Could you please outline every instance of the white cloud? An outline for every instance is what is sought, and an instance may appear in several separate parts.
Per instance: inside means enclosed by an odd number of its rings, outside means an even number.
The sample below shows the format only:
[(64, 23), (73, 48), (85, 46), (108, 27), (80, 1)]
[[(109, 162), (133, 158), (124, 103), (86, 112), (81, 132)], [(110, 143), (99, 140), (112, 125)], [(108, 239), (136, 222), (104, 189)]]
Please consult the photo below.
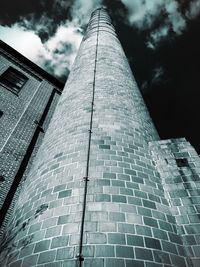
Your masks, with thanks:
[(93, 10), (101, 6), (103, 1), (104, 0), (76, 0), (73, 5), (72, 8), (72, 14), (73, 18), (75, 21), (79, 21), (80, 24), (86, 24), (88, 21)]
[(167, 16), (169, 24), (171, 24), (174, 31), (177, 32), (181, 31), (181, 29), (185, 27), (185, 22), (184, 18), (180, 12), (179, 13), (179, 8), (178, 4), (176, 0), (143, 0), (121, 0), (126, 7), (128, 8), (129, 14), (129, 20), (130, 24), (135, 25), (139, 28), (150, 28), (159, 15), (164, 14)]
[(0, 26), (0, 38), (35, 63), (44, 68), (52, 74), (59, 76), (66, 75), (73, 62), (75, 57), (82, 38), (82, 36), (79, 32), (78, 29), (68, 22), (64, 23), (66, 24), (59, 26), (54, 36), (52, 36), (46, 43), (42, 43), (39, 37), (31, 30), (27, 31), (24, 28), (17, 24), (13, 25), (11, 28), (7, 27)]
[[(32, 61), (45, 69), (45, 70), (58, 77), (65, 76), (70, 68), (74, 60), (82, 38), (82, 33), (80, 28), (80, 24), (87, 24), (88, 21), (93, 10), (102, 4), (102, 0), (75, 0), (72, 5), (71, 1), (55, 0), (53, 6), (55, 11), (61, 7), (66, 10), (71, 6), (72, 22), (68, 21), (62, 22), (62, 25), (56, 25), (52, 18), (48, 16), (44, 13), (40, 18), (36, 20), (34, 14), (30, 14), (24, 18), (20, 17), (20, 22), (16, 23), (10, 27), (6, 27), (0, 26), (0, 38), (21, 53)], [(43, 5), (45, 6), (44, 0), (42, 1)]]
[(197, 17), (200, 13), (200, 0), (193, 0), (190, 4), (189, 9), (186, 13), (186, 15), (189, 19), (193, 19)]
[(26, 31), (17, 24), (16, 24), (11, 27), (8, 27), (0, 26), (0, 38), (5, 42), (28, 58), (33, 61), (36, 61), (38, 53), (38, 51), (43, 52), (44, 52), (44, 49), (40, 39), (35, 33), (30, 31)]
[(150, 34), (147, 44), (148, 47), (154, 49), (159, 42), (165, 38), (170, 34), (170, 28), (175, 34), (179, 35), (183, 32), (186, 27), (186, 20), (179, 10), (179, 6), (177, 0), (137, 0), (131, 1), (133, 0), (121, 0), (125, 5), (128, 9), (129, 13), (129, 17), (128, 17), (130, 25), (134, 25), (138, 28), (143, 30), (148, 28), (151, 29), (154, 25), (155, 20), (163, 17), (163, 21), (161, 25)]
[(162, 26), (150, 33), (149, 39), (147, 43), (147, 47), (153, 49), (155, 49), (158, 43), (162, 40), (166, 38), (167, 38), (170, 29), (168, 25), (163, 25), (165, 26)]
[(65, 75), (66, 73), (66, 69), (70, 69), (72, 64), (74, 60), (78, 49), (82, 38), (82, 36), (79, 32), (76, 27), (74, 27), (71, 23), (67, 23), (64, 25), (60, 26), (57, 30), (56, 34), (52, 37), (44, 44), (45, 52), (46, 53), (39, 53), (39, 58), (40, 64), (44, 67), (46, 66), (46, 62), (48, 62), (50, 69), (52, 69), (53, 70), (55, 75), (58, 76)]
[(152, 83), (157, 83), (161, 81), (163, 77), (164, 73), (164, 70), (162, 66), (158, 66), (160, 67), (155, 67), (157, 68), (153, 69), (153, 72)]
[(173, 30), (176, 34), (181, 34), (184, 29), (185, 29), (186, 25), (186, 21), (182, 14), (180, 13), (178, 3), (176, 1), (168, 0), (167, 2), (166, 0), (165, 8), (168, 15), (168, 19), (167, 21), (170, 26), (171, 24), (171, 26)]
[(139, 28), (146, 28), (151, 27), (151, 26), (155, 19), (155, 16), (159, 15), (163, 7), (164, 0), (138, 0), (133, 0), (135, 1), (129, 0), (121, 0), (124, 5), (128, 8), (129, 13), (129, 17), (128, 17), (130, 24), (135, 25)]

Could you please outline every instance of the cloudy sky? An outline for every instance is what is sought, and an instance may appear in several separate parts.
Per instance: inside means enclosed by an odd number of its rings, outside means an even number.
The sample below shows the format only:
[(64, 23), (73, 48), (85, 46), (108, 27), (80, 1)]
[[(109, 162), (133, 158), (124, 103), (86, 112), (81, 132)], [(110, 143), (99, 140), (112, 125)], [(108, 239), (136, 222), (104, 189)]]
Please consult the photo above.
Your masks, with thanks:
[(108, 6), (113, 22), (134, 74), (161, 137), (162, 138), (185, 137), (200, 151), (200, 120), (199, 116), (200, 88), (199, 84), (200, 66), (200, 0), (73, 0), (1, 0), (0, 7), (0, 38), (14, 48), (50, 73), (63, 81), (65, 80), (75, 57), (91, 12), (101, 5)]

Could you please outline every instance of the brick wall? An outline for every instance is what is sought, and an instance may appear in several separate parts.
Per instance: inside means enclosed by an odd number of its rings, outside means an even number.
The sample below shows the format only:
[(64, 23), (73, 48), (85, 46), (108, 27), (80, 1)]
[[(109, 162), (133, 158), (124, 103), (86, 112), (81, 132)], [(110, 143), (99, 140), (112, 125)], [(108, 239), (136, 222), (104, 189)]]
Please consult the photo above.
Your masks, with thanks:
[[(39, 121), (44, 111), (45, 107), (54, 88), (54, 85), (44, 79), (23, 63), (18, 59), (13, 57), (13, 55), (9, 55), (6, 51), (1, 50), (0, 59), (0, 75), (10, 66), (16, 69), (26, 76), (28, 80), (21, 90), (18, 96), (13, 93), (4, 87), (0, 86), (1, 95), (0, 102), (0, 110), (4, 113), (0, 119), (0, 175), (3, 177), (0, 183), (0, 187), (1, 195), (0, 193), (1, 218), (3, 221), (2, 215), (8, 207), (5, 208), (8, 202), (6, 198), (10, 199), (10, 195), (9, 191), (15, 191), (11, 187), (19, 170), (32, 138), (37, 128), (35, 120)], [(3, 231), (11, 213), (13, 208), (10, 208), (1, 228), (1, 235)], [(50, 112), (54, 110), (58, 99), (56, 93), (55, 100), (50, 108)], [(14, 203), (11, 204), (11, 207), (15, 204)]]
[(200, 160), (198, 155), (192, 146), (183, 138), (178, 139), (164, 140), (157, 142), (153, 142), (150, 144), (156, 164), (161, 176), (165, 191), (165, 194), (170, 204), (170, 211), (174, 216), (177, 226), (177, 231), (181, 239), (184, 246), (183, 251), (185, 250), (188, 260), (188, 266), (194, 266), (196, 267), (200, 265), (200, 241), (199, 237), (200, 227), (200, 212), (199, 208), (200, 200)]

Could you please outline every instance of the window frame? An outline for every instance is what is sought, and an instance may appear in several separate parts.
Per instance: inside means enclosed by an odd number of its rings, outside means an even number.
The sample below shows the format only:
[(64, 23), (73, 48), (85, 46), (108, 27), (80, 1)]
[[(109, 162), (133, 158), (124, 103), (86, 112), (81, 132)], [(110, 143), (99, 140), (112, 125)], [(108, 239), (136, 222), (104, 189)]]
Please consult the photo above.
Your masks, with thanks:
[(16, 69), (11, 66), (9, 66), (0, 76), (0, 85), (12, 92), (14, 94), (18, 96), (21, 90), (24, 86), (28, 80), (28, 77), (23, 74), (23, 73)]

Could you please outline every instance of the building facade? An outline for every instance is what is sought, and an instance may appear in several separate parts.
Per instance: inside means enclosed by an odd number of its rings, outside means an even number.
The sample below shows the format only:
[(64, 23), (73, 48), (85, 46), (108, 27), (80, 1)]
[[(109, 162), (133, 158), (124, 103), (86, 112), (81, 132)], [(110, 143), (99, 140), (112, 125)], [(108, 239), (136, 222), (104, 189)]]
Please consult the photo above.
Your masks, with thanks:
[(200, 163), (197, 153), (184, 138), (165, 140), (160, 140), (138, 88), (106, 10), (101, 7), (93, 12), (76, 58), (63, 92), (42, 143), (20, 191), (11, 220), (7, 226), (2, 242), (2, 252), (1, 256), (2, 266), (17, 267), (39, 266), (48, 267), (73, 267), (77, 266), (96, 267), (198, 267), (200, 262)]
[(28, 166), (32, 160), (40, 144), (56, 105), (63, 86), (62, 83), (57, 80), (0, 40), (0, 193), (0, 202), (1, 212), (0, 216), (1, 230), (1, 235), (8, 220), (13, 208), (14, 200), (17, 197), (21, 182), (25, 178)]

